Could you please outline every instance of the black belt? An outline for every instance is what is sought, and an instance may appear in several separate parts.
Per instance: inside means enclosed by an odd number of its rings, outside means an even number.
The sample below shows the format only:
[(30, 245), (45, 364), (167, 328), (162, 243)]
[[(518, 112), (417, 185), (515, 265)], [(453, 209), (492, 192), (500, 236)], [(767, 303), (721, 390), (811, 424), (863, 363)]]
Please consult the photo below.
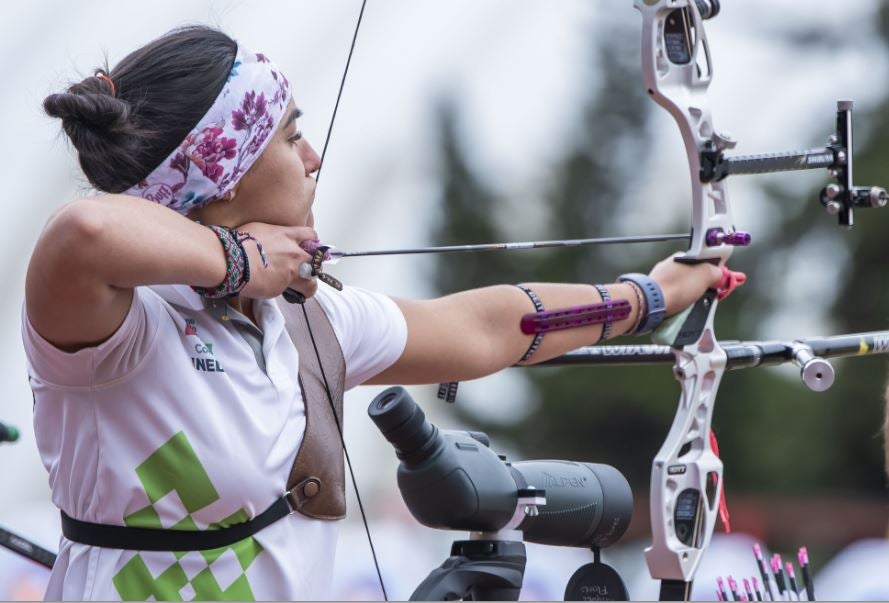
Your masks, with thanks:
[(274, 502), (271, 506), (251, 520), (224, 528), (199, 531), (144, 528), (92, 523), (74, 519), (61, 510), (62, 526), (62, 533), (69, 540), (88, 545), (108, 548), (145, 551), (194, 551), (214, 549), (231, 545), (251, 536), (280, 519), (294, 512), (288, 497), (289, 492)]

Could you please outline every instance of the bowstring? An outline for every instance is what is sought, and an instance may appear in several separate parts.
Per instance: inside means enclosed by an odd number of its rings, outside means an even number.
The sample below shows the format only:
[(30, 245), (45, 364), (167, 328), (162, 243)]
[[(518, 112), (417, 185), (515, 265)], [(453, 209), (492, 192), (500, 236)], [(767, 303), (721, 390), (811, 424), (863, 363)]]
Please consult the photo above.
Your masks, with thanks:
[[(308, 313), (304, 303), (302, 309), (305, 317), (308, 330), (320, 369), (326, 394), (340, 438), (364, 526), (384, 600), (388, 602), (388, 596), (385, 587), (377, 556), (370, 532), (369, 526), (352, 464), (346, 445), (342, 426), (337, 418), (337, 414), (329, 385), (317, 345), (312, 331)], [(321, 170), (323, 166), (347, 76), (350, 66), (367, 1), (363, 0), (361, 6), (352, 39), (346, 63), (341, 80), (335, 104), (320, 158), (318, 169), (315, 174), (316, 187), (320, 178)]]
[(341, 80), (330, 123), (322, 150), (318, 169), (315, 175), (316, 185), (319, 180), (333, 129), (338, 109), (342, 95), (346, 79), (350, 66), (363, 16), (367, 0), (362, 0), (362, 3), (353, 36), (344, 71)]
[(349, 470), (351, 479), (369, 543), (374, 563), (384, 600), (388, 601), (387, 592), (384, 585), (375, 549), (372, 540), (362, 500), (358, 489), (357, 482), (349, 454), (346, 447), (343, 428), (337, 414), (326, 374), (320, 357), (320, 353), (313, 333), (305, 303), (301, 303), (301, 307), (305, 318), (307, 327), (321, 374), (324, 387), (341, 441)]

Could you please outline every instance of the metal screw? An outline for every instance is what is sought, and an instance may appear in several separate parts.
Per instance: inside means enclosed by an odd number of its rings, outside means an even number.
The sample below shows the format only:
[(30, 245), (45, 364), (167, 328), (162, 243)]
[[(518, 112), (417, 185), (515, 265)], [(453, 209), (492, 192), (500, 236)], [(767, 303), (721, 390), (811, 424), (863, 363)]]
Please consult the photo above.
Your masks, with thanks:
[(847, 154), (845, 150), (841, 150), (836, 153), (837, 161), (837, 162), (842, 165), (846, 165), (847, 159)]
[(829, 199), (834, 199), (840, 195), (843, 191), (843, 189), (840, 185), (835, 183), (830, 183), (825, 188), (825, 196)]

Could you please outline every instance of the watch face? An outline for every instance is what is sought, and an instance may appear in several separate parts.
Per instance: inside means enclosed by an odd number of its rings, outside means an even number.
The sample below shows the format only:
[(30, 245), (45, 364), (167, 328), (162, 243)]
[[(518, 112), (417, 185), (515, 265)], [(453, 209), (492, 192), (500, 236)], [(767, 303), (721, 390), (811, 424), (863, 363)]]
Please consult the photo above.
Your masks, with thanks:
[(629, 593), (621, 577), (615, 569), (601, 562), (597, 563), (585, 564), (577, 570), (569, 581), (565, 591), (564, 600), (569, 601), (630, 601)]

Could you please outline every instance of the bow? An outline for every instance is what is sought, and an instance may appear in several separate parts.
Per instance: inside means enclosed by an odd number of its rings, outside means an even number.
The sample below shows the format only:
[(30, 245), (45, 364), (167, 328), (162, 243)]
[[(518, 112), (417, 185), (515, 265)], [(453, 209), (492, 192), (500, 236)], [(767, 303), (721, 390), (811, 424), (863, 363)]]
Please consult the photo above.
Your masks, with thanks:
[[(654, 461), (651, 484), (653, 544), (645, 553), (652, 576), (663, 580), (661, 598), (687, 598), (695, 570), (712, 534), (722, 482), (722, 463), (710, 448), (710, 426), (716, 390), (726, 366), (726, 355), (713, 334), (713, 319), (717, 302), (717, 291), (711, 290), (691, 309), (674, 343), (675, 373), (683, 389), (678, 412), (664, 445)], [(689, 264), (708, 262), (724, 267), (734, 244), (746, 244), (750, 237), (733, 229), (726, 186), (723, 181), (700, 182), (703, 152), (718, 153), (734, 146), (734, 142), (714, 131), (707, 96), (712, 71), (702, 15), (715, 16), (719, 3), (700, 0), (634, 0), (642, 15), (643, 73), (649, 95), (676, 118), (688, 153), (693, 189), (693, 226), (689, 250), (676, 260)], [(363, 2), (337, 100), (338, 105), (364, 8)], [(335, 108), (322, 154), (322, 166), (336, 114)], [(318, 273), (325, 249), (317, 256)]]
[[(724, 269), (734, 247), (749, 244), (751, 235), (734, 229), (725, 177), (731, 174), (749, 174), (765, 172), (828, 168), (838, 181), (822, 190), (821, 202), (829, 213), (836, 214), (841, 225), (852, 226), (852, 208), (883, 207), (888, 200), (884, 189), (853, 186), (851, 163), (851, 102), (840, 102), (836, 135), (824, 149), (753, 156), (726, 157), (723, 152), (736, 146), (732, 139), (716, 132), (708, 101), (708, 89), (714, 73), (704, 23), (719, 12), (719, 0), (633, 0), (642, 17), (642, 73), (648, 95), (675, 118), (687, 151), (692, 188), (692, 226), (689, 249), (675, 260), (687, 264), (710, 263)], [(688, 599), (696, 570), (710, 541), (717, 517), (723, 484), (722, 463), (711, 447), (711, 423), (716, 393), (727, 364), (727, 354), (716, 339), (713, 323), (720, 292), (712, 289), (661, 333), (674, 357), (674, 373), (682, 389), (677, 412), (667, 438), (653, 461), (650, 487), (652, 544), (644, 553), (653, 578), (661, 580), (660, 599)], [(365, 5), (364, 0), (322, 154), (322, 166)], [(346, 254), (340, 256), (461, 251), (470, 249), (439, 248)], [(329, 248), (316, 249), (312, 274), (320, 274)]]
[[(723, 152), (734, 147), (736, 142), (716, 131), (706, 95), (714, 73), (703, 21), (719, 14), (719, 0), (633, 0), (642, 17), (642, 67), (644, 84), (650, 96), (676, 119), (687, 151), (692, 187), (692, 234), (690, 248), (675, 261), (691, 264), (709, 262), (723, 269), (735, 246), (749, 244), (751, 235), (734, 229), (725, 177), (730, 175), (827, 168), (836, 181), (822, 189), (820, 201), (828, 213), (836, 216), (840, 227), (852, 228), (854, 209), (886, 207), (889, 196), (883, 187), (854, 186), (852, 164), (852, 101), (838, 101), (836, 131), (825, 147), (810, 150), (727, 157)], [(723, 296), (711, 289), (688, 311), (661, 329), (659, 343), (670, 344), (674, 358), (674, 374), (682, 389), (677, 412), (667, 438), (653, 461), (650, 486), (652, 545), (644, 551), (652, 578), (661, 579), (661, 600), (689, 599), (693, 577), (712, 536), (723, 490), (722, 464), (715, 449), (711, 426), (715, 397), (727, 363), (727, 354), (715, 337), (713, 324), (717, 303)], [(807, 360), (817, 360), (806, 346)]]
[[(653, 462), (650, 486), (652, 545), (644, 551), (652, 578), (661, 580), (660, 599), (688, 599), (695, 571), (712, 536), (722, 489), (722, 463), (710, 446), (712, 416), (717, 389), (726, 367), (726, 354), (715, 338), (713, 323), (718, 301), (716, 291), (711, 289), (689, 311), (673, 344), (675, 375), (681, 387), (679, 405), (669, 434)], [(689, 249), (676, 260), (691, 264), (709, 262), (723, 267), (731, 255), (736, 238), (725, 181), (701, 182), (701, 158), (704, 151), (732, 149), (735, 142), (715, 130), (707, 95), (713, 72), (703, 20), (718, 13), (718, 3), (709, 4), (690, 0), (635, 0), (634, 5), (642, 14), (642, 71), (647, 93), (676, 119), (686, 148), (692, 184), (692, 237)]]

